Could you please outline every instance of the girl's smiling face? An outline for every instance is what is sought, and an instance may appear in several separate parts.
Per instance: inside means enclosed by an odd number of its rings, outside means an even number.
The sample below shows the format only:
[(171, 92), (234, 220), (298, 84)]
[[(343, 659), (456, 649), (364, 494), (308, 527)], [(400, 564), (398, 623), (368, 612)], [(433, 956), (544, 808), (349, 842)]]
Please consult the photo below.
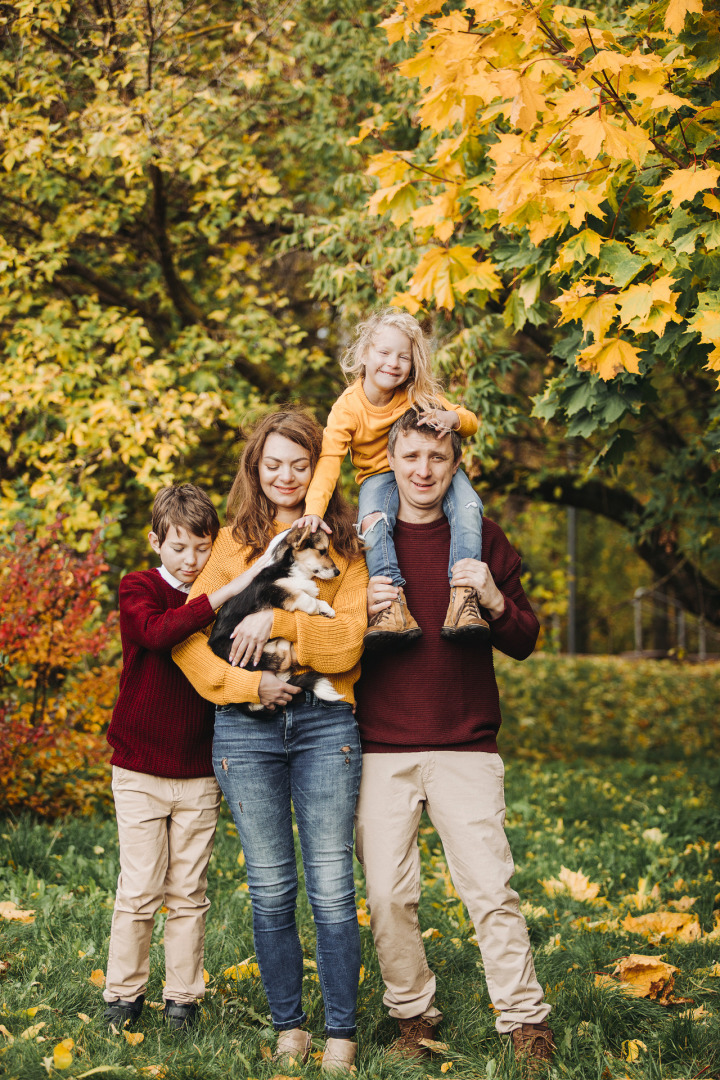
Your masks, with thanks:
[(378, 328), (369, 347), (365, 358), (363, 388), (366, 396), (372, 405), (383, 406), (390, 402), (397, 389), (406, 383), (412, 373), (412, 344), (409, 337), (402, 331), (391, 325)]
[(312, 475), (310, 456), (307, 450), (286, 437), (276, 432), (271, 432), (266, 438), (258, 465), (258, 476), (261, 489), (266, 496), (277, 508), (277, 519), (282, 522), (291, 522), (303, 514), (305, 497)]

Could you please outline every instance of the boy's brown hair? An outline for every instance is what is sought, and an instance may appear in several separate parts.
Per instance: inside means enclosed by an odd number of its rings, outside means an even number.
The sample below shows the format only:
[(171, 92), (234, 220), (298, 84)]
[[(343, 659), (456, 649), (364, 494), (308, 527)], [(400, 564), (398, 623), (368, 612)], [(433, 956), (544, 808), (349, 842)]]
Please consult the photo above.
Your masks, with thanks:
[(220, 524), (217, 512), (206, 492), (195, 485), (187, 483), (167, 487), (158, 492), (153, 503), (152, 518), (152, 531), (156, 534), (159, 544), (163, 544), (167, 536), (170, 526), (181, 527), (201, 538), (209, 534), (214, 542), (220, 528)]

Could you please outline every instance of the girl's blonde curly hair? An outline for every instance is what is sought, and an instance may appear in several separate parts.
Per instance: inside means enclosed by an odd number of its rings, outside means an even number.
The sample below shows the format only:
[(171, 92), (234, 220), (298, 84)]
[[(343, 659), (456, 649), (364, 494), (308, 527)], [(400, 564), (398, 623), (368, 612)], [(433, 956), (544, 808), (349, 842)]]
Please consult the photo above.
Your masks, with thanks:
[(341, 366), (350, 383), (363, 376), (368, 349), (376, 333), (385, 326), (392, 326), (405, 334), (411, 342), (411, 372), (403, 388), (406, 392), (411, 405), (421, 410), (437, 408), (437, 397), (442, 394), (442, 386), (432, 371), (432, 360), (428, 341), (416, 319), (407, 312), (389, 306), (376, 312), (370, 318), (358, 324), (355, 331), (355, 339), (342, 357)]

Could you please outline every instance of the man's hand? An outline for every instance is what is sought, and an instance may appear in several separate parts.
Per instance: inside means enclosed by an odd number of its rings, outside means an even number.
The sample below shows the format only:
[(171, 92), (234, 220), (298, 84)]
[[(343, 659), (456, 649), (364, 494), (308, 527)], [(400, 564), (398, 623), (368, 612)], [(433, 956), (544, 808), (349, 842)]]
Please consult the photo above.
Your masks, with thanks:
[(284, 707), (292, 700), (293, 696), (301, 691), (300, 687), (293, 686), (281, 680), (275, 675), (268, 671), (264, 671), (260, 681), (258, 692), (261, 704), (267, 709), (273, 709), (277, 706)]
[(442, 438), (450, 431), (459, 428), (460, 424), (459, 414), (453, 410), (434, 409), (421, 412), (418, 418), (418, 423), (432, 428), (436, 433), (438, 438)]
[(292, 524), (292, 528), (298, 527), (302, 528), (309, 525), (313, 534), (318, 528), (322, 528), (329, 536), (332, 532), (331, 528), (326, 524), (322, 518), (317, 515), (309, 514), (295, 520)]
[(229, 657), (229, 661), (232, 666), (244, 667), (251, 661), (256, 665), (259, 661), (264, 647), (271, 635), (274, 613), (272, 608), (249, 614), (235, 627), (230, 636), (233, 640)]
[(505, 598), (497, 587), (487, 564), (478, 560), (466, 558), (455, 563), (452, 570), (451, 586), (472, 587), (477, 594), (479, 602), (489, 613), (491, 620), (499, 617), (505, 609)]
[(368, 617), (370, 618), (382, 610), (389, 607), (392, 601), (399, 596), (399, 587), (393, 586), (391, 577), (377, 576), (369, 580), (367, 592), (367, 603)]

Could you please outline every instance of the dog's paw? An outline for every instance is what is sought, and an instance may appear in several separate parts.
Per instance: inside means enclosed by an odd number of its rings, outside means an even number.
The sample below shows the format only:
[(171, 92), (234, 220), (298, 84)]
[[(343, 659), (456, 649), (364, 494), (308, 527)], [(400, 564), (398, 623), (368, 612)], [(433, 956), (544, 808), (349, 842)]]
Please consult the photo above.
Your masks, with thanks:
[(335, 618), (335, 611), (326, 601), (320, 600), (318, 603), (318, 613), (323, 615), (329, 618)]

